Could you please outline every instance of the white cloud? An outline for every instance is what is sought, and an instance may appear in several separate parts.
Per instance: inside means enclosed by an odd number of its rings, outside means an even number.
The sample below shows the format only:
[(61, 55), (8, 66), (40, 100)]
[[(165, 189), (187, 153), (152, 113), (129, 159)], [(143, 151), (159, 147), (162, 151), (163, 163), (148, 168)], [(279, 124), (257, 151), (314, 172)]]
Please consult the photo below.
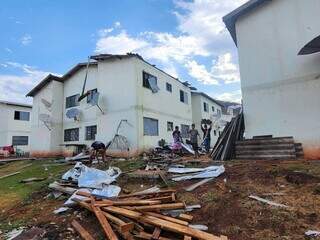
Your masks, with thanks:
[[(133, 36), (128, 34), (119, 22), (114, 23), (112, 28), (107, 28), (99, 30), (99, 37), (96, 43), (95, 53), (100, 53), (123, 54), (130, 52), (138, 53), (148, 60), (154, 60), (161, 65), (161, 67), (177, 74), (175, 65), (185, 66), (189, 75), (201, 83), (206, 84), (216, 85), (220, 83), (230, 83), (239, 82), (239, 73), (235, 55), (236, 49), (229, 34), (226, 29), (222, 19), (223, 16), (245, 2), (247, 0), (226, 0), (222, 1), (214, 0), (202, 0), (186, 1), (178, 0), (174, 2), (177, 10), (174, 13), (178, 20), (178, 32), (174, 34), (166, 32), (141, 32)], [(197, 57), (205, 57), (212, 61), (212, 66), (206, 66), (197, 63)]]
[(215, 96), (216, 99), (225, 101), (241, 103), (242, 96), (241, 94), (241, 90), (235, 90), (237, 91), (227, 92), (223, 93)]
[(24, 34), (26, 35), (22, 36), (21, 40), (21, 44), (25, 46), (29, 45), (32, 41), (32, 37), (28, 34)]
[(11, 70), (14, 69), (18, 71), (17, 75), (11, 74), (0, 74), (0, 99), (9, 101), (20, 102), (29, 102), (33, 101), (30, 98), (26, 99), (25, 96), (36, 84), (51, 72), (44, 71), (28, 65), (14, 62), (7, 62), (5, 63), (1, 63), (1, 66), (7, 69), (10, 68)]
[(12, 50), (9, 48), (5, 48), (5, 52), (6, 51), (10, 53), (12, 53)]

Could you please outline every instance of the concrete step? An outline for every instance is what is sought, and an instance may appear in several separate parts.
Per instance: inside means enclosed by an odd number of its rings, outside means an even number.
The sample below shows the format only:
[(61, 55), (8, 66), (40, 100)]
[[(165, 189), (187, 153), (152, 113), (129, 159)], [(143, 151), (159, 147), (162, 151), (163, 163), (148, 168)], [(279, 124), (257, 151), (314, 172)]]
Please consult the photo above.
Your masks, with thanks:
[(271, 144), (253, 145), (236, 145), (236, 150), (276, 150), (280, 149), (284, 150), (295, 149), (295, 145), (292, 143), (284, 143), (282, 144)]
[(289, 143), (294, 144), (294, 140), (293, 137), (278, 137), (280, 138), (264, 139), (248, 139), (236, 142), (236, 145), (256, 145), (273, 144), (278, 144)]
[(270, 155), (288, 155), (286, 154), (295, 155), (296, 153), (296, 152), (294, 148), (290, 149), (288, 149), (282, 150), (284, 149), (270, 150), (236, 150), (236, 155)]
[(291, 160), (296, 159), (296, 156), (291, 154), (286, 154), (288, 155), (283, 154), (281, 155), (259, 155), (255, 156), (251, 155), (246, 155), (236, 156), (236, 159), (247, 160)]

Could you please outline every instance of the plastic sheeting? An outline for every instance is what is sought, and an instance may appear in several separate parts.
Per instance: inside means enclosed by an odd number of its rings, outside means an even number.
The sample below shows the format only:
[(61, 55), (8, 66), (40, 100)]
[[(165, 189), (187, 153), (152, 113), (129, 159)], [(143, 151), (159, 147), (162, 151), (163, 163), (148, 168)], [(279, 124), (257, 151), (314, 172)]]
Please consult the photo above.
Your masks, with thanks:
[(95, 189), (92, 191), (92, 195), (103, 198), (107, 198), (116, 197), (118, 196), (121, 190), (122, 189), (118, 186), (114, 185), (107, 185), (100, 189)]
[(78, 187), (93, 188), (102, 189), (105, 184), (110, 184), (115, 181), (117, 177), (121, 174), (121, 170), (119, 168), (113, 167), (112, 167), (105, 171), (99, 170), (94, 168), (90, 168), (86, 166), (80, 162), (77, 162), (73, 169), (71, 169), (65, 173), (62, 177), (62, 179), (67, 180), (79, 181), (78, 182)]
[[(220, 166), (213, 166), (205, 168), (202, 171), (198, 171), (201, 169), (197, 169), (198, 172), (194, 173), (196, 174), (185, 175), (187, 176), (176, 177), (171, 180), (176, 181), (180, 181), (194, 179), (210, 178), (217, 177), (226, 171), (223, 165)], [(191, 169), (188, 168), (181, 168), (181, 170), (187, 171)], [(177, 169), (171, 169), (172, 170), (176, 170), (176, 172), (179, 168)], [(192, 170), (195, 170), (194, 167)], [(183, 173), (187, 173), (185, 172), (180, 172)], [(170, 168), (169, 171), (170, 172)]]

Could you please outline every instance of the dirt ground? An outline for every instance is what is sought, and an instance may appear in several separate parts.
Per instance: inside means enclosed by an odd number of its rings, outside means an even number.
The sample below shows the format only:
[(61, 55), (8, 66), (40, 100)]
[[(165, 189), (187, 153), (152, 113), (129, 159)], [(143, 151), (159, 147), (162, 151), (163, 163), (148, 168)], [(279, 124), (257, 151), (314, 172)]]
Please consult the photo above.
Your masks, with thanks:
[[(306, 239), (304, 233), (308, 230), (320, 230), (320, 161), (231, 161), (224, 163), (213, 162), (208, 159), (204, 159), (204, 163), (193, 166), (207, 166), (211, 164), (219, 165), (224, 164), (226, 171), (223, 175), (191, 192), (186, 192), (182, 189), (198, 180), (193, 180), (176, 183), (170, 181), (170, 187), (178, 190), (178, 199), (189, 204), (201, 204), (202, 208), (191, 213), (194, 217), (194, 224), (206, 224), (209, 228), (208, 232), (218, 235), (226, 235), (230, 240), (273, 239), (282, 239), (291, 240)], [(80, 239), (70, 225), (72, 219), (76, 218), (98, 239), (104, 239), (100, 228), (92, 214), (80, 209), (76, 209), (60, 215), (54, 215), (52, 211), (62, 206), (65, 198), (54, 199), (47, 196), (50, 192), (46, 185), (34, 192), (22, 201), (11, 205), (1, 206), (0, 221), (0, 230), (4, 232), (19, 226), (30, 227), (35, 226), (45, 229), (46, 233), (43, 239)], [(140, 179), (128, 179), (125, 174), (118, 179), (118, 185), (132, 191), (138, 191), (157, 184), (161, 184), (161, 181)], [(278, 203), (285, 204), (288, 208), (273, 207), (249, 198), (248, 195), (255, 195)], [(131, 161), (126, 163), (119, 163), (119, 167), (124, 171), (130, 170), (141, 167), (144, 163)]]

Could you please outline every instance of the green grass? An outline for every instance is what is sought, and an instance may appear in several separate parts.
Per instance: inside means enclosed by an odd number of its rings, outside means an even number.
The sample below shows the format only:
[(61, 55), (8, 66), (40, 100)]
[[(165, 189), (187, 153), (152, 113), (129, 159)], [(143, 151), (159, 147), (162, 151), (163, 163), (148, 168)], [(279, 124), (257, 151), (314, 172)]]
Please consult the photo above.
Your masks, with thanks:
[[(11, 173), (20, 171), (20, 173), (16, 175), (0, 179), (0, 205), (4, 207), (10, 207), (16, 203), (22, 201), (26, 199), (34, 192), (39, 190), (43, 187), (46, 187), (50, 183), (61, 176), (60, 175), (73, 166), (68, 165), (64, 165), (54, 164), (52, 160), (36, 160), (34, 161), (25, 161), (10, 163), (5, 165), (0, 168), (0, 177)], [(27, 183), (21, 183), (20, 181), (31, 177), (42, 178), (46, 178), (44, 181)], [(23, 168), (23, 167), (31, 163), (33, 165)]]

